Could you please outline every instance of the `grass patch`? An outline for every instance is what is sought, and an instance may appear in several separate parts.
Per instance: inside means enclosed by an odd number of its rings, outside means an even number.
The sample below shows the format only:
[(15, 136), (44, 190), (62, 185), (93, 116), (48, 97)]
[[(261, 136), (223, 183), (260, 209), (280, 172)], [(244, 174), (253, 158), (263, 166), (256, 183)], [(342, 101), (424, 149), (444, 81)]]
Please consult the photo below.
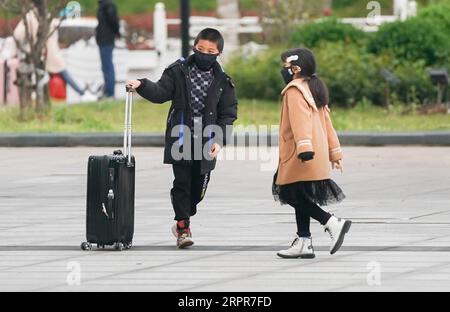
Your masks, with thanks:
[[(77, 105), (56, 104), (48, 116), (38, 119), (28, 120), (24, 122), (17, 121), (18, 108), (11, 108), (0, 110), (0, 131), (5, 132), (115, 132), (123, 130), (124, 114), (124, 104), (122, 102), (107, 102)], [(141, 101), (134, 102), (133, 123), (134, 131), (140, 132), (145, 131), (161, 131), (165, 123), (165, 118), (169, 105), (153, 105), (147, 102)]]
[(362, 131), (383, 132), (406, 131), (404, 132), (425, 131), (435, 131), (450, 130), (450, 114), (442, 114), (422, 115), (411, 113), (403, 114), (401, 109), (395, 108), (390, 111), (380, 107), (374, 106), (369, 106), (364, 108), (346, 109), (338, 108), (332, 110), (332, 117), (335, 128), (342, 131)]
[[(120, 132), (123, 128), (123, 101), (119, 102), (111, 102), (76, 105), (55, 104), (49, 115), (36, 119), (32, 119), (22, 122), (17, 121), (18, 108), (0, 108), (0, 132), (65, 132)], [(380, 107), (366, 105), (352, 109), (332, 108), (332, 117), (335, 127), (339, 131), (373, 131), (377, 132), (400, 131), (427, 131), (450, 130), (450, 114), (419, 115), (411, 113), (404, 115), (399, 108), (388, 111)], [(239, 118), (236, 124), (245, 126), (252, 125), (275, 125), (279, 124), (280, 108), (280, 103), (270, 101), (244, 100), (240, 101), (238, 112)], [(164, 132), (169, 103), (158, 105), (143, 101), (136, 101), (133, 110), (133, 132)]]

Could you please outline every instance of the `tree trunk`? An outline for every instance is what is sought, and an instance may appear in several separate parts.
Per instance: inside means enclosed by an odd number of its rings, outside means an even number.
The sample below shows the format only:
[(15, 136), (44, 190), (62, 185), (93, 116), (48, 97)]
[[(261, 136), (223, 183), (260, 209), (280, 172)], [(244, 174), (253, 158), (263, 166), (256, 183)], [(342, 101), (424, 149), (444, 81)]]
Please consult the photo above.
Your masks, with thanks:
[[(219, 18), (232, 19), (239, 19), (240, 17), (239, 4), (239, 0), (217, 0), (217, 13)], [(224, 58), (236, 49), (239, 45), (239, 35), (236, 29), (236, 25), (231, 25), (226, 27), (222, 32), (226, 46), (228, 47), (224, 56)]]
[(33, 84), (32, 79), (33, 72), (32, 67), (29, 63), (30, 62), (22, 61), (17, 70), (17, 74), (16, 83), (19, 89), (20, 111), (19, 120), (23, 121), (27, 119), (29, 111), (32, 105), (31, 94), (32, 96), (32, 88)]
[(302, 22), (309, 19), (322, 16), (324, 12), (324, 8), (331, 6), (331, 0), (317, 0), (313, 1), (301, 0), (259, 0), (257, 2), (262, 18), (269, 20), (263, 23), (264, 31), (269, 43), (284, 43)]
[(45, 61), (47, 52), (46, 49), (47, 42), (50, 31), (50, 26), (52, 19), (49, 15), (48, 6), (47, 0), (41, 0), (41, 4), (37, 7), (38, 11), (38, 18), (39, 24), (36, 36), (36, 49), (32, 56), (35, 67), (35, 76), (36, 78), (35, 83), (34, 90), (36, 97), (36, 112), (40, 113), (44, 112), (45, 107), (49, 107), (50, 104), (45, 102), (46, 100), (44, 91), (47, 87), (47, 83), (48, 75), (46, 71)]
[(29, 109), (31, 106), (31, 90), (28, 88), (21, 87), (20, 89), (19, 87), (20, 106), (19, 121), (24, 121), (28, 118)]
[(67, 4), (68, 0), (42, 0), (32, 3), (31, 0), (3, 0), (0, 4), (7, 12), (21, 15), (21, 21), (25, 30), (25, 35), (19, 35), (20, 38), (15, 40), (18, 48), (21, 54), (21, 63), (18, 70), (17, 77), (17, 83), (20, 95), (20, 114), (19, 118), (23, 120), (28, 117), (28, 113), (35, 102), (35, 112), (39, 114), (47, 112), (50, 108), (50, 99), (48, 93), (48, 84), (49, 76), (46, 70), (46, 48), (48, 40), (54, 31), (57, 31), (58, 25), (52, 30), (53, 17), (59, 16), (60, 12)]

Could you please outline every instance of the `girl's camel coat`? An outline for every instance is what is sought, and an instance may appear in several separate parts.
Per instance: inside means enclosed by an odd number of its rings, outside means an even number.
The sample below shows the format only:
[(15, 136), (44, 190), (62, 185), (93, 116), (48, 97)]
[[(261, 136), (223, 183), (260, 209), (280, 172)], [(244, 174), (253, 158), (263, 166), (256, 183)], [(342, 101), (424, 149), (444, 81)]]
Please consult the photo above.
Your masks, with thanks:
[[(301, 181), (313, 181), (329, 179), (331, 172), (331, 161), (342, 159), (342, 154), (338, 138), (329, 115), (330, 111), (327, 105), (318, 109), (308, 87), (307, 82), (300, 79), (295, 79), (288, 84), (282, 92), (283, 96), (279, 134), (279, 163), (276, 184), (283, 185)], [(297, 156), (304, 152), (314, 152), (314, 158), (303, 163)]]

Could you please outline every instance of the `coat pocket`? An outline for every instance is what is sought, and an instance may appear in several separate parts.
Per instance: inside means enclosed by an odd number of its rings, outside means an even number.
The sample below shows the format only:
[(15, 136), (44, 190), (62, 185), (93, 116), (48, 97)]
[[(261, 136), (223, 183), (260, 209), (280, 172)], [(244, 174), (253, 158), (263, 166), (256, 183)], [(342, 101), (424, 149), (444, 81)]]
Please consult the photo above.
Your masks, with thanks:
[(280, 159), (281, 163), (284, 163), (288, 161), (294, 156), (296, 149), (296, 147), (294, 139), (290, 139), (286, 140), (282, 136), (282, 141), (280, 145)]

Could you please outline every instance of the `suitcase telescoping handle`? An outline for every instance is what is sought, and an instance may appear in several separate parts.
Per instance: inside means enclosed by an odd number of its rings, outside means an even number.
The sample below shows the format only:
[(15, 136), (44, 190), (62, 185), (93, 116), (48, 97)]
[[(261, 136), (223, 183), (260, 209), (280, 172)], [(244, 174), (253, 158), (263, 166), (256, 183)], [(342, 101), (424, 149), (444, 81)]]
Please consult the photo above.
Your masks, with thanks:
[(124, 130), (123, 149), (127, 159), (128, 166), (131, 166), (131, 143), (132, 121), (132, 113), (133, 99), (133, 95), (134, 89), (130, 87), (126, 86), (126, 94), (125, 113)]

